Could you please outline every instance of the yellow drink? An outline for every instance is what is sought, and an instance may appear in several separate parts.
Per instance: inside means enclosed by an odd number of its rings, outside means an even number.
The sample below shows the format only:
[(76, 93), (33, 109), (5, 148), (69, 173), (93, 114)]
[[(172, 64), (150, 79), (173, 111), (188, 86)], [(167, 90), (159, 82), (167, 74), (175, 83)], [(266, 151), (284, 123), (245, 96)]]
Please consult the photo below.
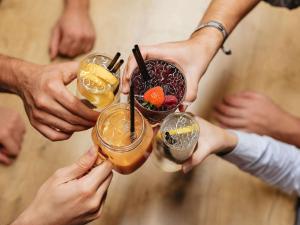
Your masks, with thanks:
[(106, 69), (107, 67), (111, 60), (111, 59), (105, 56), (99, 55), (90, 55), (81, 62), (77, 79), (77, 85), (78, 97), (89, 107), (101, 111), (110, 104), (115, 103), (119, 101), (119, 71), (112, 73)]
[(152, 146), (151, 146), (153, 135), (153, 131), (151, 126), (138, 110), (135, 110), (135, 139), (131, 140), (130, 129), (130, 109), (128, 104), (115, 104), (105, 109), (100, 115), (92, 133), (92, 137), (95, 144), (99, 146), (99, 152), (100, 159), (104, 160), (107, 159), (111, 161), (116, 171), (123, 174), (128, 174), (133, 172), (143, 164), (149, 156), (152, 150)]

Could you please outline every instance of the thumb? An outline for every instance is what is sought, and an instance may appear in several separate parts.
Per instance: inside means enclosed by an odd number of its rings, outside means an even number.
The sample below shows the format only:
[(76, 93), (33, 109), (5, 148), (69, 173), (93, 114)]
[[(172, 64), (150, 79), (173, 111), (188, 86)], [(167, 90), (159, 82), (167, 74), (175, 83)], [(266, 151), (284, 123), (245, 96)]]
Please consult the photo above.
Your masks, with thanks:
[(74, 61), (74, 62), (61, 63), (60, 65), (61, 69), (63, 72), (63, 81), (65, 85), (67, 85), (73, 81), (77, 76), (77, 74), (79, 67), (79, 63)]
[(65, 168), (64, 169), (63, 175), (64, 179), (65, 182), (76, 179), (81, 177), (89, 171), (94, 165), (97, 158), (97, 147), (95, 146), (93, 146), (73, 164)]
[(58, 53), (59, 42), (60, 40), (60, 30), (58, 26), (55, 26), (55, 27), (52, 32), (50, 43), (49, 49), (50, 53), (50, 57), (52, 61), (57, 55)]

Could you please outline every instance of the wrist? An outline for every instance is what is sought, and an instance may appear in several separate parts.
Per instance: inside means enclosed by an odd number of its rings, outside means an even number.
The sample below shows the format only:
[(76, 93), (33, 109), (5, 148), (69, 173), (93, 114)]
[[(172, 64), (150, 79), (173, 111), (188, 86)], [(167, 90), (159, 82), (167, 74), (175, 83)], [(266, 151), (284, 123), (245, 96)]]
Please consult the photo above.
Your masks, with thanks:
[(15, 94), (19, 94), (21, 81), (20, 81), (24, 75), (23, 74), (24, 67), (29, 67), (31, 64), (21, 60), (14, 58), (6, 56), (1, 56), (0, 54), (0, 70), (1, 68), (0, 75), (0, 89), (6, 92), (14, 93)]
[(228, 130), (223, 130), (224, 132), (223, 137), (223, 141), (219, 148), (218, 149), (216, 153), (216, 154), (221, 155), (227, 154), (234, 150), (236, 147), (238, 143), (238, 139), (237, 135), (232, 132)]
[(35, 218), (35, 213), (31, 213), (31, 212), (26, 210), (10, 225), (37, 225), (42, 223), (40, 220), (39, 222), (37, 218)]
[(39, 65), (22, 61), (18, 61), (20, 62), (16, 62), (13, 73), (15, 78), (15, 93), (20, 96), (21, 96), (23, 92), (29, 84), (31, 81), (35, 80), (34, 75), (40, 67)]
[(189, 39), (190, 42), (197, 47), (204, 49), (205, 49), (206, 55), (210, 60), (211, 61), (222, 45), (224, 41), (224, 38), (221, 32), (215, 28), (211, 27), (208, 27), (201, 29), (194, 33), (193, 33)]
[(277, 121), (281, 121), (276, 128), (275, 126), (269, 126), (272, 128), (269, 135), (277, 139), (299, 146), (299, 141), (294, 142), (294, 140), (299, 140), (300, 130), (300, 119), (286, 112), (283, 112), (283, 113)]
[(65, 12), (68, 11), (84, 13), (88, 13), (89, 7), (89, 0), (65, 0), (65, 4), (64, 9)]

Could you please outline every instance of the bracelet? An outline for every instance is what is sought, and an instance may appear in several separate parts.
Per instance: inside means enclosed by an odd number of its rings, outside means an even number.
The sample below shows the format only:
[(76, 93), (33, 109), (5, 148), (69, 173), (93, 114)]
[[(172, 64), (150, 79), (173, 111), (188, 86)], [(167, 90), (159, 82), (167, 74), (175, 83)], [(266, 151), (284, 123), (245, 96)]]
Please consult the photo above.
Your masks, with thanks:
[(215, 28), (221, 32), (223, 36), (223, 42), (221, 48), (224, 53), (224, 54), (229, 55), (233, 54), (231, 53), (233, 52), (229, 49), (230, 50), (226, 50), (224, 46), (224, 42), (225, 42), (228, 36), (228, 34), (225, 28), (220, 22), (212, 20), (207, 23), (203, 24), (199, 24), (195, 30), (192, 34), (193, 34), (198, 31), (204, 28), (211, 27)]

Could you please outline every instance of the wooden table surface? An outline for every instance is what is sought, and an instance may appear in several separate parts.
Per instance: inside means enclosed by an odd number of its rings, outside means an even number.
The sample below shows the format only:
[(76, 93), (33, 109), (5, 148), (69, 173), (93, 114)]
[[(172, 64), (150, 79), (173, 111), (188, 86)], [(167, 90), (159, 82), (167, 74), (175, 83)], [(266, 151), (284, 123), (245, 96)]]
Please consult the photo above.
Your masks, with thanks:
[[(293, 225), (295, 198), (288, 196), (239, 170), (232, 165), (216, 157), (212, 156), (188, 175), (163, 173), (149, 161), (138, 171), (131, 175), (125, 176), (115, 174), (106, 203), (104, 213), (101, 219), (91, 224), (98, 225), (242, 225)], [(192, 111), (204, 117), (209, 117), (212, 105), (225, 94), (243, 90), (255, 90), (267, 94), (288, 111), (300, 116), (300, 89), (299, 63), (300, 49), (300, 33), (299, 26), (300, 10), (290, 11), (283, 9), (275, 9), (262, 2), (240, 25), (228, 40), (227, 46), (232, 48), (233, 55), (229, 57), (219, 53), (200, 83), (198, 100), (190, 107)], [(100, 0), (91, 0), (91, 12), (97, 31), (97, 40), (94, 51), (111, 54), (120, 51), (127, 56), (135, 43), (150, 44), (187, 38), (195, 26), (207, 6), (208, 1), (180, 0)], [(82, 154), (91, 143), (89, 131), (76, 134), (68, 141), (52, 143), (44, 138), (30, 126), (20, 99), (12, 95), (0, 94), (0, 105), (14, 108), (22, 114), (27, 126), (27, 132), (21, 155), (13, 166), (7, 167), (0, 166), (0, 224), (6, 224), (13, 220), (30, 202), (41, 184), (58, 168), (70, 164)], [(0, 53), (10, 55), (41, 64), (50, 63), (47, 49), (51, 28), (62, 11), (62, 0), (2, 0), (0, 7)]]

